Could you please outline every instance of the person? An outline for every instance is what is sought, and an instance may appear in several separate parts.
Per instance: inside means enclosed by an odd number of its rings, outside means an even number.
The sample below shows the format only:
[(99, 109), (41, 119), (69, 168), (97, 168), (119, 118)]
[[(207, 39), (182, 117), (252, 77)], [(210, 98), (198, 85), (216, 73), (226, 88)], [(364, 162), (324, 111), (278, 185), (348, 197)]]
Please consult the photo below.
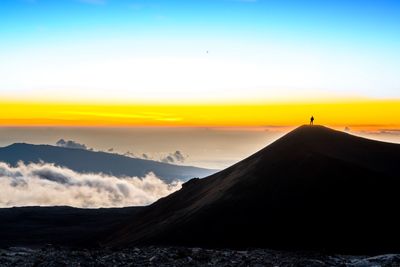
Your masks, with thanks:
[(314, 119), (313, 115), (312, 117), (311, 115), (310, 121), (310, 125), (313, 125)]

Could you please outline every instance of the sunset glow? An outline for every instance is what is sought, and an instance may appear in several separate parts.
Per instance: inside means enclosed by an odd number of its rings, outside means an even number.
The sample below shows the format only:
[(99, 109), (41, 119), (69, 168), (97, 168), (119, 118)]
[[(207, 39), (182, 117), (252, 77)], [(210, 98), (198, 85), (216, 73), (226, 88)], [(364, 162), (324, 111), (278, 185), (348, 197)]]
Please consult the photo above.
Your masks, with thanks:
[(109, 127), (118, 126), (261, 127), (265, 126), (290, 127), (307, 123), (311, 115), (315, 115), (316, 123), (336, 127), (383, 128), (400, 129), (400, 81), (398, 73), (400, 66), (400, 5), (394, 1), (273, 1), (255, 0), (149, 1), (83, 0), (6, 0), (1, 3), (0, 18), (0, 126), (70, 126)]
[(311, 115), (316, 116), (316, 123), (333, 126), (340, 126), (357, 127), (369, 129), (380, 128), (400, 128), (400, 101), (390, 100), (392, 101), (363, 101), (303, 103), (229, 104), (213, 104), (172, 105), (138, 104), (124, 105), (100, 104), (32, 103), (13, 102), (2, 103), (3, 111), (0, 115), (0, 124), (4, 126), (177, 126), (212, 127), (227, 126), (250, 127), (277, 126), (293, 126), (307, 123)]

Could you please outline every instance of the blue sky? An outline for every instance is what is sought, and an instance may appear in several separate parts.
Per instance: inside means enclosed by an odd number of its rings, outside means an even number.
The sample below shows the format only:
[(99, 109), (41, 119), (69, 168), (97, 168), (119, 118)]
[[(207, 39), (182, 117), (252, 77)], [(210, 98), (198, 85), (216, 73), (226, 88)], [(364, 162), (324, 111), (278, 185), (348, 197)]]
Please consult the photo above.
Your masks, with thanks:
[(74, 92), (72, 98), (127, 99), (137, 98), (148, 101), (152, 99), (202, 98), (206, 101), (212, 99), (241, 99), (250, 92), (253, 98), (286, 100), (291, 96), (396, 98), (400, 98), (400, 79), (397, 74), (400, 67), (400, 2), (380, 0), (339, 1), (207, 0), (187, 1), (81, 0), (2, 0), (0, 6), (0, 95), (7, 97), (16, 97), (20, 95), (66, 99)]
[(51, 35), (63, 38), (82, 35), (88, 33), (105, 37), (109, 35), (114, 36), (136, 33), (141, 34), (159, 33), (186, 34), (197, 37), (212, 37), (218, 35), (237, 37), (236, 34), (247, 34), (254, 38), (262, 38), (261, 34), (272, 36), (277, 35), (291, 39), (313, 38), (339, 41), (343, 39), (356, 42), (368, 41), (377, 42), (383, 45), (394, 45), (399, 43), (400, 5), (398, 1), (373, 0), (355, 1), (307, 1), (237, 0), (157, 1), (108, 0), (2, 0), (0, 12), (1, 29), (2, 37), (17, 40), (39, 36)]

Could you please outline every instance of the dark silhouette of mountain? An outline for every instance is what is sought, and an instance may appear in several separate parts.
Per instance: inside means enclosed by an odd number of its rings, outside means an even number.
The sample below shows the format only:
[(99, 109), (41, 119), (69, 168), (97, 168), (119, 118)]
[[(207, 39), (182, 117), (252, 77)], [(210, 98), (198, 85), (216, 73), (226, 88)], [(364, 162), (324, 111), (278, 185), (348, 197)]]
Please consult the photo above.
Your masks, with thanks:
[(142, 177), (148, 173), (152, 172), (165, 181), (169, 182), (175, 179), (186, 180), (195, 177), (204, 177), (216, 172), (216, 170), (187, 166), (174, 165), (150, 160), (132, 158), (116, 154), (101, 152), (96, 152), (87, 150), (66, 148), (47, 145), (36, 145), (21, 143), (17, 143), (6, 147), (0, 148), (0, 161), (8, 163), (14, 166), (20, 161), (27, 163), (37, 163), (41, 161), (48, 163), (54, 163), (59, 166), (67, 167), (75, 171), (87, 173), (88, 172), (101, 173), (119, 176), (135, 176)]
[(183, 185), (182, 189), (142, 209), (135, 217), (112, 231), (103, 243), (107, 246), (148, 245), (165, 245), (223, 247), (267, 247), (271, 248), (333, 250), (352, 253), (400, 250), (400, 219), (398, 215), (400, 204), (400, 145), (369, 140), (320, 126), (301, 126), (248, 158), (222, 171), (203, 179), (193, 179)]
[(114, 208), (100, 209), (81, 209), (69, 207), (57, 206), (59, 207), (28, 207), (8, 208), (0, 209), (0, 247), (21, 246), (41, 246), (46, 244), (50, 244), (68, 246), (92, 246), (97, 244), (87, 242), (95, 236), (103, 235), (106, 230), (130, 218), (139, 211), (141, 207)]

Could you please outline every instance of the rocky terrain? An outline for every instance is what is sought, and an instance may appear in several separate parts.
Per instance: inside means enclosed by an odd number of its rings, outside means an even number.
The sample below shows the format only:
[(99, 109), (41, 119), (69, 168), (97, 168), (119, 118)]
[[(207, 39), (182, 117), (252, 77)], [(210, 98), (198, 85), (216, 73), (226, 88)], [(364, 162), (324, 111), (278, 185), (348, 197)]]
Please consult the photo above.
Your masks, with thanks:
[(5, 249), (0, 249), (0, 265), (3, 266), (261, 266), (279, 266), (283, 267), (296, 266), (335, 266), (358, 267), (387, 266), (400, 266), (400, 255), (394, 254), (390, 254), (372, 257), (364, 256), (325, 255), (321, 254), (284, 252), (264, 249), (246, 250), (235, 251), (226, 249), (218, 250), (195, 248), (167, 247), (150, 247), (134, 248), (115, 250), (103, 249), (99, 250), (95, 249), (91, 250), (87, 249), (70, 249), (47, 245), (46, 247), (36, 248), (12, 247)]

